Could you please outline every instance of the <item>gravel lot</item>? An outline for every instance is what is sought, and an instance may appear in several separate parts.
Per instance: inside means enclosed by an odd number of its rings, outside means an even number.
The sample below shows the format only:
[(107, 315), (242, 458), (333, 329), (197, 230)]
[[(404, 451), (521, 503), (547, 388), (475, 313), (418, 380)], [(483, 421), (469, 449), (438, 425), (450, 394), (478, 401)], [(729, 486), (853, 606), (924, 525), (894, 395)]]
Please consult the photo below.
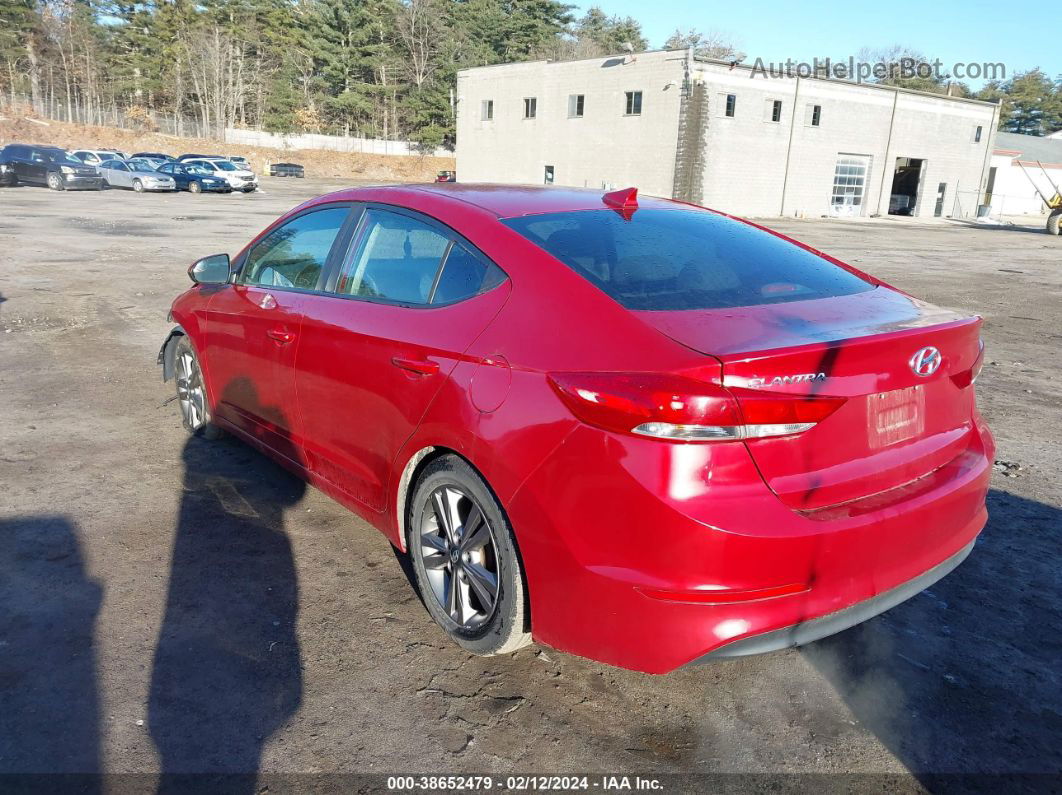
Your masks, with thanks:
[(429, 620), (384, 537), (238, 442), (188, 442), (155, 364), (170, 300), (189, 285), (184, 269), (194, 257), (238, 249), (280, 212), (337, 184), (266, 178), (261, 194), (221, 196), (56, 193), (27, 186), (0, 193), (0, 772), (335, 772), (688, 772), (885, 773), (901, 788), (939, 788), (941, 773), (1062, 772), (1062, 577), (1058, 555), (1062, 518), (1062, 265), (1062, 242), (1036, 231), (908, 222), (773, 221), (773, 225), (926, 299), (984, 314), (987, 363), (980, 384), (981, 405), (1000, 442), (989, 524), (971, 559), (940, 584), (884, 616), (812, 647), (652, 677), (621, 671), (538, 646), (498, 660), (473, 658), (448, 642)]

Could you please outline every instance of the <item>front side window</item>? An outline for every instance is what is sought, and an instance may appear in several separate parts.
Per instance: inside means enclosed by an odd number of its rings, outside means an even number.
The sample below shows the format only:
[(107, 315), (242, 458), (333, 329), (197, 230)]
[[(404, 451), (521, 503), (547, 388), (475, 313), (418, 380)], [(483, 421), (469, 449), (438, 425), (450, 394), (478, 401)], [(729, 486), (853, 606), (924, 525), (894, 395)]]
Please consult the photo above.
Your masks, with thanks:
[(537, 115), (537, 98), (529, 97), (524, 99), (524, 119), (534, 119)]
[(584, 277), (623, 306), (637, 310), (680, 310), (729, 308), (846, 295), (873, 289), (873, 285), (818, 255), (750, 225), (708, 211), (643, 209), (635, 211), (629, 220), (614, 210), (593, 210), (535, 215), (509, 219), (503, 222)]
[(626, 104), (625, 115), (640, 115), (642, 108), (642, 91), (629, 91), (625, 92), (626, 100)]
[(240, 279), (240, 284), (310, 290), (316, 289), (321, 274), (335, 240), (349, 213), (349, 207), (342, 206), (324, 209), (306, 213), (272, 230), (249, 253), (243, 266)]

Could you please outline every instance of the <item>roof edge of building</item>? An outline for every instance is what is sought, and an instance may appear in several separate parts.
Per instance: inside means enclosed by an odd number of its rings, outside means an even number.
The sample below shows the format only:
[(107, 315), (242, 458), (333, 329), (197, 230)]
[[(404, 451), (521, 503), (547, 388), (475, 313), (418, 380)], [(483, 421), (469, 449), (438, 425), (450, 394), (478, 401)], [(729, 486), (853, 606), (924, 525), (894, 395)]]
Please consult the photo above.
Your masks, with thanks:
[[(811, 80), (854, 87), (888, 91), (967, 103), (990, 107), (997, 107), (999, 103), (965, 97), (960, 97), (932, 92), (889, 85), (837, 78), (833, 77), (787, 75), (780, 79), (792, 79)], [(742, 63), (736, 63), (723, 59), (714, 59), (694, 56), (694, 60), (698, 63), (724, 67), (728, 70), (734, 70), (739, 69), (750, 72), (754, 70), (755, 66)]]
[(641, 51), (633, 53), (623, 52), (588, 57), (567, 59), (554, 59), (542, 58), (525, 61), (514, 61), (463, 68), (457, 71), (458, 75), (467, 72), (505, 67), (534, 65), (532, 64), (553, 65), (569, 64), (590, 61), (596, 61), (632, 57), (635, 63), (639, 56), (673, 53), (685, 53), (686, 49), (658, 49)]

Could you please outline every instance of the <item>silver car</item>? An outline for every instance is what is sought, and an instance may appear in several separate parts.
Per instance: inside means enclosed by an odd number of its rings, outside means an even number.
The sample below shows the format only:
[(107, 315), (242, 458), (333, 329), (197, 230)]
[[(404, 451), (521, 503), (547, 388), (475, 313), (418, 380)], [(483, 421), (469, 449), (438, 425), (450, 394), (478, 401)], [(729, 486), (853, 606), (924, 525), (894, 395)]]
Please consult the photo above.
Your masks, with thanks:
[(99, 173), (103, 179), (105, 187), (120, 187), (131, 188), (137, 192), (152, 191), (172, 191), (176, 189), (176, 184), (172, 177), (156, 172), (147, 162), (134, 160), (129, 161), (113, 159), (101, 163), (97, 168)]

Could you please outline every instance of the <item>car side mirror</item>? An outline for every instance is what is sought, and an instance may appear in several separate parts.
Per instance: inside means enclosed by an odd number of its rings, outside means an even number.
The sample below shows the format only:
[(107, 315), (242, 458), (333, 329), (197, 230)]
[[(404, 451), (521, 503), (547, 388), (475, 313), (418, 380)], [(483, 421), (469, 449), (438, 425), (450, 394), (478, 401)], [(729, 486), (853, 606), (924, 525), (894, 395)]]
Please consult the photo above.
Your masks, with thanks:
[(189, 277), (195, 284), (223, 284), (228, 283), (231, 271), (229, 254), (217, 254), (202, 258), (194, 262), (188, 270)]

